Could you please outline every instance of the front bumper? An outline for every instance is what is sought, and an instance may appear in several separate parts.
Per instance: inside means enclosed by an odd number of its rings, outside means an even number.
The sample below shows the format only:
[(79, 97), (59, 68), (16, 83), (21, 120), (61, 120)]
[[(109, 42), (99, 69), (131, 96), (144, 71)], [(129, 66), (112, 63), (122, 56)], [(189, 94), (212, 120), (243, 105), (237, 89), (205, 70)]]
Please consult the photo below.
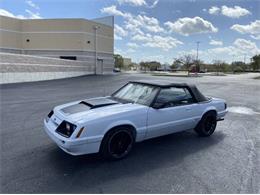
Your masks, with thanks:
[(79, 155), (95, 153), (99, 152), (100, 145), (103, 137), (101, 136), (97, 136), (74, 139), (72, 138), (67, 138), (62, 136), (55, 132), (55, 126), (49, 121), (48, 123), (44, 118), (44, 127), (45, 131), (52, 140), (64, 151), (69, 154), (74, 155)]

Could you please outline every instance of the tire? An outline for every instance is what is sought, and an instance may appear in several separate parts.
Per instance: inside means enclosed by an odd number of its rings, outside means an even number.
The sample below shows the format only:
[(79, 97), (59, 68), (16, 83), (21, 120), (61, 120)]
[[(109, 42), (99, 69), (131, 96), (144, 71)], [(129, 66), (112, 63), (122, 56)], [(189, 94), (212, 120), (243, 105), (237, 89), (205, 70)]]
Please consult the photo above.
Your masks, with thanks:
[(214, 111), (210, 111), (206, 113), (205, 113), (202, 118), (198, 124), (194, 129), (197, 134), (202, 137), (207, 137), (213, 134), (216, 128), (217, 123), (216, 114)]
[(133, 147), (135, 142), (135, 134), (133, 129), (129, 127), (125, 126), (123, 126), (111, 130), (106, 134), (102, 142), (100, 150), (100, 154), (101, 154), (103, 158), (111, 160), (119, 160), (124, 158), (129, 154)]

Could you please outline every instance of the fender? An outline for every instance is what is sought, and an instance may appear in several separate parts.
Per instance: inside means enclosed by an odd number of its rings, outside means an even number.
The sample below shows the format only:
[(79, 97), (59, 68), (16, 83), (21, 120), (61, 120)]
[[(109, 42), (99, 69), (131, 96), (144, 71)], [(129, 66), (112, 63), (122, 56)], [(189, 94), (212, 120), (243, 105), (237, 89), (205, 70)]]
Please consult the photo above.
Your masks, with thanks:
[(201, 119), (202, 117), (206, 112), (211, 111), (215, 111), (217, 114), (217, 108), (214, 106), (210, 106), (206, 107), (206, 108), (203, 112), (201, 116)]
[(137, 141), (142, 141), (144, 138), (146, 130), (146, 126), (138, 128), (135, 124), (128, 120), (119, 120), (121, 121), (116, 121), (110, 124), (104, 129), (103, 134), (104, 135), (111, 129), (118, 126), (125, 125), (129, 125), (134, 127), (136, 131), (136, 141), (139, 142)]

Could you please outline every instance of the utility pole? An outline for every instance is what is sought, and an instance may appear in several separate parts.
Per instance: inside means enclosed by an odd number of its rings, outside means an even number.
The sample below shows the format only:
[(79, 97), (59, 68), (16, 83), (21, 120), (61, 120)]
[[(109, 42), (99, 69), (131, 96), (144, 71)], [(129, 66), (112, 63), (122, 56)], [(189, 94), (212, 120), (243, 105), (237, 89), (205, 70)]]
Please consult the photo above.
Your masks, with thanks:
[(246, 64), (246, 54), (244, 54), (244, 64)]
[(199, 54), (198, 53), (200, 41), (198, 41), (196, 42), (197, 46), (197, 52), (196, 59), (198, 63), (198, 58)]
[(94, 70), (95, 76), (97, 73), (97, 30), (101, 27), (99, 26), (93, 26), (93, 27), (95, 31), (95, 45), (94, 43), (95, 47), (95, 66)]
[(196, 60), (197, 64), (196, 67), (198, 73), (199, 70), (199, 60), (198, 62), (199, 57), (199, 53), (198, 53), (200, 41), (198, 41), (196, 42), (197, 46), (197, 51)]

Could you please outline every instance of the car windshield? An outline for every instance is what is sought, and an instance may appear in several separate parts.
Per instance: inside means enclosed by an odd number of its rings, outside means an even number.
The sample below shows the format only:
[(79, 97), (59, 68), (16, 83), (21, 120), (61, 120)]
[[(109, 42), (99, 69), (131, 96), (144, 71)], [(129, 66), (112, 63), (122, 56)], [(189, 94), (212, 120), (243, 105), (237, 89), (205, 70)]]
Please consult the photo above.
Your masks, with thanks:
[(150, 105), (154, 98), (158, 90), (158, 87), (156, 87), (148, 85), (136, 83), (129, 83), (114, 94), (113, 93), (112, 98), (117, 99), (119, 102), (121, 99), (121, 102), (128, 102), (140, 104), (145, 105)]

